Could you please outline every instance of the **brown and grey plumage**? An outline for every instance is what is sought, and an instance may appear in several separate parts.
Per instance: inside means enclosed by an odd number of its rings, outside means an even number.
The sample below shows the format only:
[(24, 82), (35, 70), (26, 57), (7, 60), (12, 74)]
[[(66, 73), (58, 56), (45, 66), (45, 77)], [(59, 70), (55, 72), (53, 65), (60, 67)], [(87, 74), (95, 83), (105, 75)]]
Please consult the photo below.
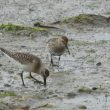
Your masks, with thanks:
[(12, 52), (2, 48), (0, 48), (0, 50), (4, 53), (18, 62), (23, 65), (24, 65), (23, 71), (22, 70), (21, 76), (22, 82), (24, 86), (25, 86), (23, 78), (23, 72), (25, 71), (26, 71), (30, 72), (30, 77), (34, 79), (35, 80), (36, 80), (36, 82), (43, 84), (43, 82), (42, 82), (34, 78), (31, 74), (31, 72), (33, 72), (38, 74), (42, 76), (44, 80), (44, 83), (45, 87), (46, 85), (46, 79), (49, 75), (49, 73), (48, 69), (44, 68), (43, 64), (41, 60), (41, 59), (34, 55), (27, 53), (25, 53), (21, 52), (23, 53), (19, 52)]
[(67, 48), (69, 55), (70, 53), (68, 46), (68, 38), (64, 36), (58, 36), (57, 38), (53, 38), (49, 40), (47, 46), (48, 44), (48, 48), (51, 55), (51, 63), (49, 63), (53, 65), (52, 66), (54, 66), (53, 63), (52, 55), (53, 56), (59, 56), (58, 65), (59, 65), (60, 58), (61, 56), (65, 51)]

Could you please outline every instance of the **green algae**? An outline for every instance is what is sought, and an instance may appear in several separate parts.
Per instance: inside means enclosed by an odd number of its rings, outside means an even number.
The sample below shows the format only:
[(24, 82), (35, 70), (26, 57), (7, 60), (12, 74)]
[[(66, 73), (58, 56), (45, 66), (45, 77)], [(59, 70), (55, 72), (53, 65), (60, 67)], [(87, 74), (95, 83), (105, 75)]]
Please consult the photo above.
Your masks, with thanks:
[(75, 24), (89, 25), (98, 25), (96, 26), (101, 25), (103, 26), (104, 24), (107, 25), (108, 25), (107, 19), (108, 21), (109, 18), (104, 16), (92, 14), (78, 14), (80, 15), (70, 17), (66, 17), (63, 19), (57, 22), (53, 23), (54, 24), (68, 24), (72, 26), (74, 26), (75, 25), (76, 26)]
[(94, 21), (93, 17), (88, 14), (81, 14), (79, 15), (74, 17), (73, 15), (73, 17), (65, 18), (65, 19), (60, 22), (62, 23), (84, 23), (82, 24), (89, 23), (93, 23), (93, 19)]
[(33, 32), (39, 31), (43, 31), (48, 30), (43, 28), (37, 27), (26, 27), (21, 25), (9, 24), (1, 24), (0, 26), (0, 30), (2, 30), (8, 32), (14, 32), (24, 30), (28, 30), (26, 31), (30, 30), (28, 31), (35, 31)]
[(10, 96), (16, 96), (15, 92), (11, 91), (4, 91), (0, 92), (0, 98), (2, 98)]
[(75, 23), (93, 23), (93, 19), (94, 20), (91, 16), (84, 14), (80, 14), (80, 15), (75, 17), (74, 20)]
[(77, 90), (81, 93), (91, 93), (92, 91), (93, 90), (87, 87), (81, 87)]

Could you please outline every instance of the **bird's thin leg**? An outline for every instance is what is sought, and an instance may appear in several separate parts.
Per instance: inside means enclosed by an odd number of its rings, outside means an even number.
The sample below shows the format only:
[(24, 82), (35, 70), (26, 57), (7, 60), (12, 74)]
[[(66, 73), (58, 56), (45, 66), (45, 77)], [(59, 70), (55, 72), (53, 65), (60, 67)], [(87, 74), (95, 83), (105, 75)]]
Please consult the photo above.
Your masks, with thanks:
[(66, 46), (67, 50), (70, 56), (70, 52), (68, 46)]
[(31, 72), (30, 71), (30, 76), (33, 80), (34, 78), (34, 81), (40, 84), (44, 84), (44, 83), (38, 80), (32, 76)]
[(59, 55), (58, 63), (58, 67), (59, 67), (60, 57)]
[(51, 58), (50, 67), (52, 65), (53, 67), (53, 62), (52, 55), (51, 53)]
[(23, 78), (23, 72), (25, 71), (22, 71), (21, 76), (23, 86), (25, 86)]

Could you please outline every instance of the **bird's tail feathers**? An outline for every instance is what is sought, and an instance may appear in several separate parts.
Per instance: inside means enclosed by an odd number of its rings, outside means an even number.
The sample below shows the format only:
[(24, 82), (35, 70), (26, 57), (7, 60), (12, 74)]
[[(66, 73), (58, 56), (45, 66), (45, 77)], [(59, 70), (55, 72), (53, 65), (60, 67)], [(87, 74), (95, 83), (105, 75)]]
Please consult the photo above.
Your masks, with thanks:
[(0, 50), (5, 54), (9, 56), (11, 56), (11, 52), (5, 49), (0, 47)]

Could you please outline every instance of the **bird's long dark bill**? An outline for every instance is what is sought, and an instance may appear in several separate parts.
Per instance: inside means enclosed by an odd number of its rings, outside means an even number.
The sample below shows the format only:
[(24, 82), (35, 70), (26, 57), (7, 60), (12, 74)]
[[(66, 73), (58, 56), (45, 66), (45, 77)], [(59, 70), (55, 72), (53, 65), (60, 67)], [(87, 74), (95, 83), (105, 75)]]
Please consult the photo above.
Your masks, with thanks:
[(67, 49), (70, 56), (70, 52), (68, 46), (66, 47)]
[(44, 77), (44, 86), (46, 86), (46, 77)]

